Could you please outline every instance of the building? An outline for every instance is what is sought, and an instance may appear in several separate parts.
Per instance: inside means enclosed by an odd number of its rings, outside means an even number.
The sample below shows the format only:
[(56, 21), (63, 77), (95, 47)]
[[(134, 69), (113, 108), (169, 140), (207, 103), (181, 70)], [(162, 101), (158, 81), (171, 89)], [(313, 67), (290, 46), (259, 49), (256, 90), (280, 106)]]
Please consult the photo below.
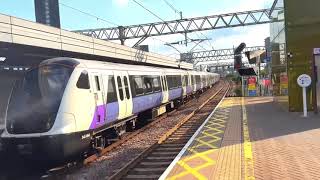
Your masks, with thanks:
[[(275, 0), (271, 15), (275, 22), (270, 25), (271, 56), (272, 62), (272, 73), (273, 93), (279, 103), (287, 107), (289, 111), (302, 111), (302, 89), (297, 84), (297, 77), (301, 74), (309, 74), (313, 79), (314, 84), (317, 74), (314, 74), (313, 59), (313, 48), (320, 47), (320, 16), (318, 7), (320, 7), (320, 1), (312, 0), (307, 0), (303, 1), (299, 0)], [(312, 88), (313, 85), (307, 88), (307, 92), (308, 110), (314, 110), (317, 102), (316, 98), (314, 98), (317, 90)]]

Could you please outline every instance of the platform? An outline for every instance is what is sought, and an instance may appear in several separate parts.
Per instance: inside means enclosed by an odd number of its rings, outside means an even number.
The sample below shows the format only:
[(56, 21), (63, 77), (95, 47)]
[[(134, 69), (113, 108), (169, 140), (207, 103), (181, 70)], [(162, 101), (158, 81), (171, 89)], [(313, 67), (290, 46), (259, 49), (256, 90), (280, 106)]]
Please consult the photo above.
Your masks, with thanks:
[(320, 179), (320, 115), (315, 115), (309, 112), (309, 118), (303, 118), (300, 113), (290, 113), (283, 110), (278, 104), (274, 102), (272, 97), (253, 97), (251, 98), (228, 98), (224, 99), (190, 140), (161, 177), (160, 179), (228, 179), (232, 180), (241, 179)]

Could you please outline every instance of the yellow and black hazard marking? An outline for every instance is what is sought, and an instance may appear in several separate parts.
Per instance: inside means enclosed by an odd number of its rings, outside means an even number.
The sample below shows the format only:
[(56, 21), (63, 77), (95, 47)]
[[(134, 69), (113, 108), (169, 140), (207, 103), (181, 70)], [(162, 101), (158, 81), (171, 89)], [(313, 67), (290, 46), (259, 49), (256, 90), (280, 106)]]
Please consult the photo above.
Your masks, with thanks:
[[(203, 127), (201, 131), (198, 135), (193, 141), (193, 142), (185, 153), (182, 157), (177, 163), (181, 168), (179, 172), (172, 176), (166, 179), (183, 179), (187, 178), (202, 179), (208, 179), (202, 172), (203, 170), (216, 164), (217, 158), (218, 158), (217, 154), (217, 150), (220, 148), (226, 127), (229, 117), (230, 107), (224, 106), (224, 102), (221, 107), (219, 107), (213, 115), (207, 122)], [(196, 163), (200, 161), (202, 163)]]

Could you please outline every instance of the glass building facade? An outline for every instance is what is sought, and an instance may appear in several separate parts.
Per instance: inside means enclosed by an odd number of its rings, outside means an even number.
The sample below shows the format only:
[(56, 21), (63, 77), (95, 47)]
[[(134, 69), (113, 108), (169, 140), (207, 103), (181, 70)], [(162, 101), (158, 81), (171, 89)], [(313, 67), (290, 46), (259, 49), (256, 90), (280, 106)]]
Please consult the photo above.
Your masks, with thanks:
[[(287, 105), (288, 111), (302, 111), (302, 88), (297, 85), (297, 77), (302, 74), (307, 74), (311, 76), (314, 84), (316, 81), (313, 63), (313, 48), (320, 48), (320, 12), (319, 14), (320, 1), (316, 0), (308, 0), (304, 1), (298, 0), (277, 0), (274, 5), (275, 9), (271, 15), (275, 21), (270, 26), (271, 55), (272, 63), (272, 71), (273, 93), (279, 103)], [(307, 88), (307, 95), (308, 109), (313, 111), (315, 101), (314, 100), (315, 90), (312, 89), (313, 84)]]
[(273, 94), (276, 98), (274, 99), (285, 106), (288, 106), (288, 77), (287, 68), (286, 47), (285, 24), (284, 8), (284, 4), (283, 0), (278, 0), (274, 6), (274, 10), (271, 15), (274, 22), (270, 24), (270, 46), (271, 52), (267, 55), (271, 57), (271, 63), (272, 73), (271, 78), (273, 86)]

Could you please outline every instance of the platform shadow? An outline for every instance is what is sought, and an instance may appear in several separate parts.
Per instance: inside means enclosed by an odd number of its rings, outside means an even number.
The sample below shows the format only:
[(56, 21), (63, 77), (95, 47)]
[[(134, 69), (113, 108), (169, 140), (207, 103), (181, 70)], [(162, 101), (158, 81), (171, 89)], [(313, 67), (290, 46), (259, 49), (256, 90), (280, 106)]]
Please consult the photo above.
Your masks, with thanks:
[(246, 98), (246, 108), (248, 119), (248, 124), (250, 133), (250, 137), (251, 141), (257, 141), (272, 138), (293, 134), (319, 129), (320, 131), (320, 114), (316, 115), (312, 112), (309, 113), (307, 118), (302, 117), (302, 113), (296, 112), (289, 112), (285, 110), (277, 103), (272, 100), (272, 98)]

